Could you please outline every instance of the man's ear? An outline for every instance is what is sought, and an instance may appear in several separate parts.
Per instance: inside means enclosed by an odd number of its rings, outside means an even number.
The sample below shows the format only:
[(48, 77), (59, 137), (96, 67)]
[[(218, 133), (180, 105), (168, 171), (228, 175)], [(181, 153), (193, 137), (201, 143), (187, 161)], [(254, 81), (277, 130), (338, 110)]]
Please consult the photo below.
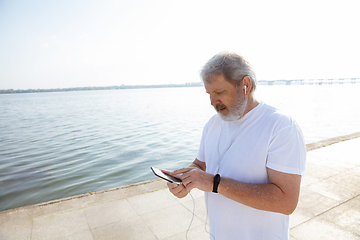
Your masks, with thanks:
[(252, 88), (252, 84), (251, 80), (249, 76), (245, 76), (242, 80), (244, 90), (245, 92), (245, 86), (246, 88), (246, 93), (245, 95), (251, 92)]

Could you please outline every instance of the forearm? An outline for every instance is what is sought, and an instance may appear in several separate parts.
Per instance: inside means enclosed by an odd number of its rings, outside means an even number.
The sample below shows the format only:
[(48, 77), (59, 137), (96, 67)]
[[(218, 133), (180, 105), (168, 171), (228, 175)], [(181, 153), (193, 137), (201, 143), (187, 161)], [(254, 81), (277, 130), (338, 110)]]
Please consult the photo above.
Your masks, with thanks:
[[(253, 208), (262, 210), (281, 213), (289, 215), (294, 211), (297, 205), (300, 191), (301, 175), (292, 174), (281, 172), (268, 168), (267, 167), (268, 179), (268, 184), (250, 184), (237, 181), (232, 179), (221, 177), (217, 192), (228, 198)], [(213, 189), (214, 179), (214, 175), (206, 173), (206, 163), (195, 159), (193, 163), (187, 168), (176, 170), (171, 175), (176, 175), (181, 174), (180, 178), (188, 193), (194, 188), (197, 188), (206, 192), (211, 192)]]
[(260, 210), (283, 213), (288, 215), (292, 213), (296, 207), (298, 201), (297, 196), (290, 196), (283, 192), (281, 188), (276, 185), (272, 183), (264, 184), (251, 184), (243, 183), (230, 179), (226, 178), (222, 178), (218, 187), (218, 193), (223, 195), (228, 198), (253, 208)]
[(206, 171), (206, 167), (205, 163), (200, 161), (197, 159), (196, 159), (187, 167), (190, 168), (198, 168), (203, 171)]

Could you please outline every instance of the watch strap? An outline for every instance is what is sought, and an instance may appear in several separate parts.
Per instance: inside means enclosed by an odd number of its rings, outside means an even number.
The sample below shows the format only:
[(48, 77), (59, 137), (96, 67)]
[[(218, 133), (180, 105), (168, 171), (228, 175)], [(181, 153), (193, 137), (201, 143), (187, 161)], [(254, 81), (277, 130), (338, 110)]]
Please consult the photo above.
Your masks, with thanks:
[(218, 186), (220, 182), (220, 175), (218, 174), (217, 173), (214, 177), (213, 187), (213, 191), (211, 192), (218, 193)]

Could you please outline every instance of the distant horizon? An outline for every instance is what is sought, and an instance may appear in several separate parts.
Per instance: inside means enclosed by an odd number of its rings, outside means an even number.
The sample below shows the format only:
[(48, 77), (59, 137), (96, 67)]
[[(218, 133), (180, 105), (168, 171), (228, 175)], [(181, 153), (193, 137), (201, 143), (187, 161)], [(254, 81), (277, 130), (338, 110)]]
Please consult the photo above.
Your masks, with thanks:
[(0, 89), (0, 94), (9, 93), (21, 93), (42, 92), (55, 92), (76, 91), (81, 91), (102, 90), (106, 90), (127, 89), (134, 89), (155, 88), (177, 87), (194, 87), (201, 86), (204, 84), (201, 82), (193, 82), (195, 83), (173, 84), (161, 84), (139, 85), (129, 85), (121, 84), (123, 85), (103, 86), (89, 86), (79, 87), (57, 88), (47, 88), (41, 89), (43, 88), (31, 89)]
[[(166, 84), (152, 84), (144, 85), (146, 84), (133, 85), (123, 84), (119, 85), (107, 86), (87, 86), (79, 87), (57, 88), (48, 88), (26, 89), (0, 89), (0, 94), (15, 93), (50, 92), (80, 91), (103, 90), (129, 89), (135, 89), (158, 88), (186, 87), (199, 87), (203, 86), (203, 82), (202, 81), (198, 82), (179, 83), (173, 84), (172, 83)], [(360, 77), (358, 78), (325, 78), (311, 79), (313, 78), (305, 79), (290, 79), (268, 80), (258, 80), (258, 85), (284, 85), (278, 83), (285, 83), (285, 85), (295, 85), (304, 84), (304, 83), (321, 85), (322, 83), (328, 84), (332, 84), (332, 80), (336, 84), (349, 83), (360, 83)], [(295, 82), (297, 84), (291, 84), (291, 82)]]

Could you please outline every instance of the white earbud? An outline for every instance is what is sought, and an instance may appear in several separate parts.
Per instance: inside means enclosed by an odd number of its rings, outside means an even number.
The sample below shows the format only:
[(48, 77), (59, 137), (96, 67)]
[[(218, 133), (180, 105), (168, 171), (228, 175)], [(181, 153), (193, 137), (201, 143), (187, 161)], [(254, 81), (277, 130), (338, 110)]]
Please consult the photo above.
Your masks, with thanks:
[(244, 86), (245, 90), (245, 94), (246, 96), (246, 91), (247, 87), (246, 85)]

